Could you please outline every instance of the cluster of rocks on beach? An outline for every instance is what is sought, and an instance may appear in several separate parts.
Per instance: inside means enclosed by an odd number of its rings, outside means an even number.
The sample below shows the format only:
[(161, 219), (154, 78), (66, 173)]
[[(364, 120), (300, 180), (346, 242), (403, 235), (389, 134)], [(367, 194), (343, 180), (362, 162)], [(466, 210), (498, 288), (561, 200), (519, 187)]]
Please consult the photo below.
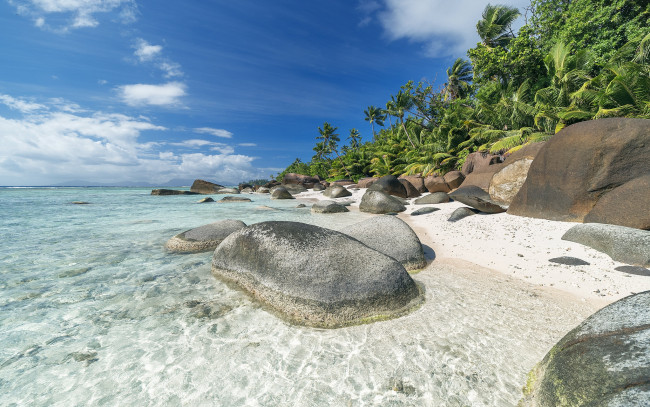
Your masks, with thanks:
[[(330, 182), (300, 174), (286, 174), (282, 184), (276, 181), (260, 187), (243, 184), (234, 189), (197, 179), (189, 191), (153, 190), (152, 195), (199, 194), (228, 194), (218, 202), (249, 202), (239, 194), (270, 194), (271, 199), (302, 199), (316, 216), (331, 216), (351, 210), (378, 214), (341, 232), (296, 222), (263, 222), (247, 226), (242, 221), (226, 220), (182, 232), (167, 241), (166, 249), (176, 252), (213, 251), (212, 272), (216, 277), (234, 283), (288, 321), (303, 325), (331, 328), (392, 318), (411, 312), (423, 301), (422, 290), (436, 287), (420, 287), (409, 273), (427, 267), (427, 260), (452, 255), (501, 272), (512, 267), (512, 276), (582, 295), (580, 284), (592, 287), (585, 276), (608, 285), (606, 303), (622, 298), (593, 315), (559, 342), (530, 374), (521, 405), (540, 406), (571, 405), (649, 405), (650, 397), (650, 290), (650, 264), (650, 121), (638, 119), (604, 119), (570, 125), (546, 142), (527, 145), (506, 157), (480, 153), (471, 153), (462, 169), (439, 176), (390, 176)], [(599, 262), (605, 267), (620, 263), (617, 268), (635, 275), (604, 273), (600, 277), (580, 269)], [(462, 243), (461, 239), (490, 248), (511, 236), (513, 244), (482, 255), (480, 249)], [(521, 231), (528, 231), (527, 241), (514, 242)], [(462, 247), (464, 254), (442, 243)], [(491, 258), (492, 263), (482, 264), (479, 257)], [(499, 256), (509, 260), (503, 267)]]

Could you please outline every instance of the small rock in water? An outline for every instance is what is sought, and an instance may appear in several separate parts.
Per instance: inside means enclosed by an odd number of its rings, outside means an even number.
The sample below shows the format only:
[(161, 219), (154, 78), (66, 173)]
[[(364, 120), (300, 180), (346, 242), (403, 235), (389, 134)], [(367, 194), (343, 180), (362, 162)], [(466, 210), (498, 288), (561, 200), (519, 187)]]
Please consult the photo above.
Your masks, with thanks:
[(295, 207), (298, 208), (305, 208), (306, 206), (307, 205), (300, 203), (302, 204), (299, 204)]
[(74, 201), (70, 203), (72, 204), (81, 205), (85, 205), (90, 204), (89, 202), (81, 201)]
[(204, 198), (196, 202), (199, 203), (204, 203), (215, 202), (213, 198), (209, 197), (205, 198)]
[(252, 202), (252, 200), (248, 198), (244, 197), (232, 196), (227, 196), (218, 201), (220, 203), (233, 203), (248, 202)]
[(439, 208), (433, 207), (426, 207), (418, 209), (410, 214), (412, 215), (410, 216), (417, 216), (434, 212), (440, 210)]
[(650, 276), (650, 270), (646, 268), (639, 266), (620, 266), (615, 268), (615, 270), (623, 272), (630, 274), (646, 276)]
[(549, 262), (566, 265), (576, 266), (585, 265), (590, 265), (590, 263), (578, 258), (574, 257), (567, 256), (564, 256), (560, 257), (549, 259)]
[(98, 361), (97, 352), (93, 351), (87, 352), (74, 352), (67, 355), (64, 360), (65, 361), (72, 359), (77, 362), (86, 362), (86, 365), (89, 365), (94, 362)]
[(75, 269), (65, 271), (59, 274), (58, 273), (58, 278), (74, 277), (85, 273), (92, 269), (90, 268), (92, 267), (84, 267)]
[(405, 384), (403, 379), (401, 378), (394, 378), (394, 377), (390, 379), (390, 386), (391, 390), (408, 395), (414, 394), (416, 390), (415, 387), (412, 386), (407, 383)]

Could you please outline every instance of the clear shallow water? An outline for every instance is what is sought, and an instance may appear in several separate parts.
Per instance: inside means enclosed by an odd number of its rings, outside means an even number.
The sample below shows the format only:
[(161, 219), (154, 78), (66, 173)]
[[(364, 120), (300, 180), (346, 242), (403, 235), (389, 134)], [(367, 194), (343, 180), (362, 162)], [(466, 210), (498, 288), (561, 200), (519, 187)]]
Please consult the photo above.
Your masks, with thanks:
[[(246, 195), (255, 201), (247, 204), (196, 204), (198, 196), (149, 196), (150, 189), (85, 188), (1, 189), (0, 199), (0, 405), (60, 406), (83, 405), (215, 405), (306, 406), (393, 405), (507, 406), (516, 404), (526, 373), (563, 334), (584, 316), (584, 310), (564, 309), (525, 289), (509, 288), (492, 280), (477, 284), (483, 276), (455, 274), (442, 266), (438, 272), (429, 271), (413, 276), (427, 287), (427, 302), (419, 311), (400, 319), (344, 329), (324, 330), (291, 326), (260, 308), (242, 293), (216, 280), (210, 273), (211, 254), (173, 255), (162, 250), (165, 240), (184, 230), (225, 218), (241, 219), (248, 224), (266, 220), (296, 220), (339, 229), (367, 215), (357, 213), (312, 216), (309, 209), (295, 209), (297, 201), (271, 201), (265, 195)], [(278, 209), (272, 212), (255, 209), (262, 204)], [(91, 205), (71, 205), (71, 201), (88, 201)]]

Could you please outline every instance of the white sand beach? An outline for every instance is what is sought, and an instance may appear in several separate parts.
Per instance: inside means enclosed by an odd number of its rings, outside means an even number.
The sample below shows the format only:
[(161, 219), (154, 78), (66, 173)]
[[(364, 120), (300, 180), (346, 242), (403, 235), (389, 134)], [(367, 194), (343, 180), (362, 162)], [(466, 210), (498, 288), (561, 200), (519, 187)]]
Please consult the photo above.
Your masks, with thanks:
[[(406, 211), (397, 215), (414, 229), (425, 248), (425, 255), (432, 260), (426, 271), (442, 269), (439, 264), (452, 265), (460, 269), (483, 270), (486, 274), (505, 276), (521, 280), (539, 289), (555, 291), (557, 295), (567, 295), (576, 301), (589, 304), (595, 310), (629, 295), (650, 289), (650, 277), (625, 273), (614, 268), (627, 265), (613, 260), (609, 256), (588, 247), (561, 239), (562, 235), (577, 223), (553, 221), (515, 216), (506, 213), (494, 214), (477, 214), (452, 223), (447, 220), (454, 210), (465, 205), (458, 202), (430, 205), (441, 209), (425, 215), (411, 216), (412, 212), (424, 205), (414, 205), (411, 198)], [(565, 256), (578, 258), (591, 264), (575, 266), (552, 263), (551, 259)], [(356, 211), (365, 189), (353, 190), (351, 197), (333, 199), (337, 201), (355, 201), (349, 208)], [(319, 192), (308, 191), (295, 197), (311, 201), (329, 199)], [(504, 279), (505, 284), (512, 279)]]

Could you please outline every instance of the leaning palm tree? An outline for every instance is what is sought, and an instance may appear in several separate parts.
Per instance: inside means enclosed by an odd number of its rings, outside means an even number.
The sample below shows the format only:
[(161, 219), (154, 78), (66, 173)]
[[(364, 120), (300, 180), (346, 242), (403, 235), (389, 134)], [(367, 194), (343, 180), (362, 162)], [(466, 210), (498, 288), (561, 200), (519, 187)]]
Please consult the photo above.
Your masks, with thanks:
[(444, 86), (445, 100), (454, 100), (458, 98), (463, 98), (469, 95), (471, 87), (470, 83), (473, 77), (472, 67), (470, 62), (462, 58), (458, 58), (451, 67), (447, 69), (448, 82)]
[(373, 136), (376, 139), (376, 134), (374, 126), (376, 122), (379, 126), (383, 126), (383, 121), (385, 118), (383, 111), (379, 108), (371, 105), (364, 111), (365, 116), (366, 114), (365, 120), (370, 122), (372, 128)]
[(494, 5), (488, 4), (483, 11), (482, 18), (476, 25), (477, 31), (484, 45), (488, 47), (496, 47), (498, 46), (505, 47), (514, 36), (511, 26), (514, 21), (520, 14), (517, 8), (503, 5)]
[(391, 114), (399, 119), (401, 126), (409, 141), (413, 148), (416, 148), (408, 132), (404, 123), (404, 117), (408, 110), (412, 107), (413, 103), (411, 99), (409, 94), (404, 92), (400, 90), (397, 95), (391, 96), (391, 100), (390, 113)]

